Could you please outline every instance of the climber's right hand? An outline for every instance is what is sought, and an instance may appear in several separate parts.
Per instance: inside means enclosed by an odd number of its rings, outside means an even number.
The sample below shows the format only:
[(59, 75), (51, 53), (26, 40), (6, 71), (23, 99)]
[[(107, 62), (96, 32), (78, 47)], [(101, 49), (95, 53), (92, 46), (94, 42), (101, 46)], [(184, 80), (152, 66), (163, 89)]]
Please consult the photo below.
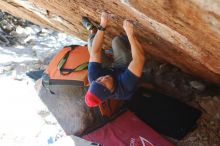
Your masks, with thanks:
[(131, 20), (124, 20), (123, 25), (123, 27), (128, 37), (129, 36), (133, 36), (134, 32), (133, 28), (133, 24), (132, 24)]

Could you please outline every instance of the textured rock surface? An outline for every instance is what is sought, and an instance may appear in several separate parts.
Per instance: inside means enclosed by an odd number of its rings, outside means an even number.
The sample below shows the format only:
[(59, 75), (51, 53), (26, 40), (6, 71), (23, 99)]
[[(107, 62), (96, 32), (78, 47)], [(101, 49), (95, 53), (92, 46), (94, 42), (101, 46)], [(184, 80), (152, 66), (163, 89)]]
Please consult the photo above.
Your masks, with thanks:
[(202, 98), (199, 103), (201, 107), (205, 110), (205, 112), (209, 113), (209, 114), (214, 116), (212, 117), (218, 120), (220, 120), (220, 105), (219, 107), (220, 103), (220, 98), (216, 96), (214, 97), (210, 97)]
[(98, 109), (92, 108), (88, 108), (85, 103), (84, 100), (84, 96), (86, 91), (84, 88), (80, 87), (76, 87), (68, 85), (51, 85), (50, 88), (55, 94), (52, 94), (48, 91), (42, 86), (41, 80), (38, 80), (35, 86), (37, 90), (39, 96), (44, 103), (55, 117), (66, 133), (68, 135), (72, 134), (76, 135), (80, 135), (84, 132), (90, 128), (95, 127), (96, 124), (101, 124), (98, 121), (100, 117), (100, 114)]
[(219, 48), (220, 44), (220, 0), (200, 0), (181, 0), (177, 1), (171, 0), (159, 0), (155, 1), (151, 0), (147, 1), (143, 0), (92, 0), (77, 0), (73, 1), (65, 0), (55, 0), (51, 1), (39, 0), (29, 0), (27, 1), (17, 0), (0, 1), (0, 8), (12, 14), (29, 20), (35, 23), (69, 33), (78, 37), (84, 40), (87, 38), (87, 33), (80, 23), (81, 16), (87, 16), (96, 22), (99, 21), (99, 16), (102, 10), (105, 10), (112, 14), (112, 20), (106, 34), (106, 48), (110, 47), (111, 38), (123, 32), (122, 25), (122, 21), (126, 18), (132, 19), (137, 28), (136, 31), (147, 53), (155, 58), (166, 61), (178, 67), (187, 72), (204, 79), (220, 84), (220, 52)]

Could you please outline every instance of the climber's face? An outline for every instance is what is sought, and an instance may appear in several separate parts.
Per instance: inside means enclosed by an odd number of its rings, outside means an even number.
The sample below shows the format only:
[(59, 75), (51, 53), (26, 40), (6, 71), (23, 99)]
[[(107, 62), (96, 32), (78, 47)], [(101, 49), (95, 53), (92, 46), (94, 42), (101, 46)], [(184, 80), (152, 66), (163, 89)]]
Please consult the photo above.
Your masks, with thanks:
[(113, 77), (109, 75), (104, 75), (106, 76), (102, 76), (97, 79), (96, 78), (96, 82), (100, 83), (101, 84), (111, 91), (112, 93), (114, 89), (114, 82)]

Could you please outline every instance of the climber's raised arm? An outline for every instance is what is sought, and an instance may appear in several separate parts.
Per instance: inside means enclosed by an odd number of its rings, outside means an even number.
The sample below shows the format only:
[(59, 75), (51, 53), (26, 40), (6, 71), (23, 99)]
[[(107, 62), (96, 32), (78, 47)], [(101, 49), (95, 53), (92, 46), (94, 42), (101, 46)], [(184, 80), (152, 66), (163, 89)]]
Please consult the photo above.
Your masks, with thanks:
[(129, 20), (125, 20), (123, 23), (123, 27), (127, 35), (131, 46), (132, 60), (129, 65), (128, 68), (132, 73), (139, 77), (141, 76), (143, 67), (144, 66), (145, 58), (145, 54), (143, 49), (141, 45), (138, 41), (134, 33), (134, 32), (133, 28), (134, 29), (133, 25)]
[(104, 39), (104, 29), (106, 28), (108, 21), (108, 14), (106, 12), (102, 12), (101, 17), (100, 28), (98, 28), (98, 30), (95, 36), (92, 44), (92, 48), (90, 54), (90, 62), (97, 62), (101, 63), (102, 62), (101, 58), (101, 54), (102, 46)]

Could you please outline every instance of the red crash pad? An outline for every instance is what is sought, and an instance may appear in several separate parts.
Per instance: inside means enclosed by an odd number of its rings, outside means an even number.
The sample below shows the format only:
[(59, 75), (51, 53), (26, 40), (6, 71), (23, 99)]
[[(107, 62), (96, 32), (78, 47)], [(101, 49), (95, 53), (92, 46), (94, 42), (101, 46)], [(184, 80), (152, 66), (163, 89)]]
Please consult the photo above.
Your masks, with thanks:
[(84, 139), (98, 143), (102, 145), (103, 146), (174, 146), (171, 143), (160, 135), (150, 127), (143, 122), (135, 116), (132, 112), (128, 111), (124, 113), (119, 117), (118, 118), (95, 131), (87, 135), (83, 136)]

